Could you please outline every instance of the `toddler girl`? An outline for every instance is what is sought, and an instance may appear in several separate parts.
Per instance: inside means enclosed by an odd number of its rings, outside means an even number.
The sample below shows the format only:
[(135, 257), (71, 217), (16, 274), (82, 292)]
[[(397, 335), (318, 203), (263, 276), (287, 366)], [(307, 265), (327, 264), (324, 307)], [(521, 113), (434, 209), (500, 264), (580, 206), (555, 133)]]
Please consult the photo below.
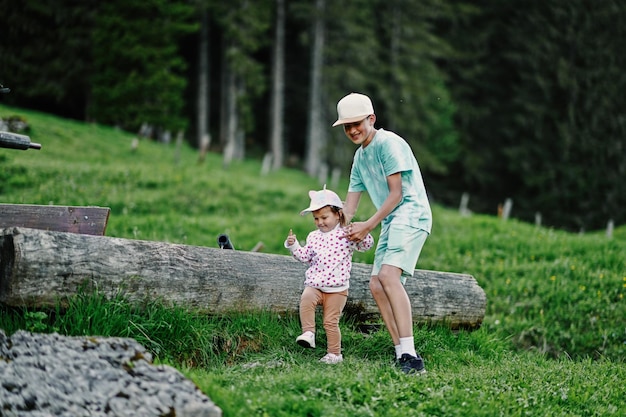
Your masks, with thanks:
[(352, 261), (353, 250), (363, 252), (371, 248), (374, 242), (373, 237), (369, 234), (360, 242), (352, 242), (346, 238), (346, 232), (342, 229), (346, 226), (343, 211), (343, 203), (335, 192), (327, 190), (325, 186), (323, 190), (308, 192), (311, 200), (310, 206), (302, 211), (301, 216), (312, 212), (317, 230), (308, 233), (305, 246), (301, 246), (291, 229), (284, 245), (296, 259), (309, 265), (305, 275), (305, 288), (301, 296), (299, 313), (303, 332), (295, 341), (300, 345), (307, 348), (315, 348), (315, 310), (317, 305), (323, 305), (323, 324), (327, 338), (327, 354), (319, 361), (330, 364), (340, 363), (343, 359), (341, 349), (341, 335), (338, 323), (347, 300)]

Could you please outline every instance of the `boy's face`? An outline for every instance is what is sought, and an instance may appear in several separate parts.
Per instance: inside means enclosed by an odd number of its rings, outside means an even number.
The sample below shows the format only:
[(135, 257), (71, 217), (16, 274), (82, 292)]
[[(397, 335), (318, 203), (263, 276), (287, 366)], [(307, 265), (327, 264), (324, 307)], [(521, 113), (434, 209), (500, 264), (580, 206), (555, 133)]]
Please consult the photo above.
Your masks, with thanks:
[(312, 214), (317, 228), (322, 232), (327, 232), (333, 230), (340, 221), (339, 213), (333, 211), (330, 206), (326, 206), (318, 210), (313, 211)]
[(343, 125), (344, 131), (346, 135), (354, 144), (359, 145), (366, 147), (371, 141), (374, 136), (375, 132), (374, 124), (375, 120), (375, 115), (370, 115), (360, 121), (351, 123), (347, 123)]

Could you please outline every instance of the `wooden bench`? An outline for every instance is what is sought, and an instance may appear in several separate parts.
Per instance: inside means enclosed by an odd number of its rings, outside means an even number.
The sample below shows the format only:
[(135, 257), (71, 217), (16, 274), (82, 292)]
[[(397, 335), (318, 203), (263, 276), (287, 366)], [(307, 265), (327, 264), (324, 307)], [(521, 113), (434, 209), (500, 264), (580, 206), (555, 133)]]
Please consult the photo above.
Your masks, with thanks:
[(45, 205), (11, 204), (0, 204), (0, 229), (11, 227), (22, 227), (52, 231), (104, 236), (111, 208), (92, 206), (67, 206)]

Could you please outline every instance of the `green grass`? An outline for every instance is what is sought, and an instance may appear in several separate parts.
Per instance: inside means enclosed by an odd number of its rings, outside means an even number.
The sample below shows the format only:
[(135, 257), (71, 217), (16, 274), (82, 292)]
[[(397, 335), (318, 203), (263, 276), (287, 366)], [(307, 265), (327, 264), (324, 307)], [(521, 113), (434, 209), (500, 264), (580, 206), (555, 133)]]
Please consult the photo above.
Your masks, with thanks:
[[(527, 415), (619, 415), (626, 406), (623, 394), (626, 366), (626, 225), (617, 227), (611, 240), (601, 231), (579, 235), (485, 215), (462, 217), (456, 211), (434, 204), (434, 229), (423, 251), (418, 268), (472, 274), (486, 292), (488, 303), (483, 325), (478, 331), (456, 333), (441, 327), (415, 326), (416, 345), (426, 361), (429, 372), (425, 378), (406, 378), (391, 366), (392, 351), (390, 339), (385, 330), (363, 335), (352, 317), (345, 317), (341, 324), (345, 362), (337, 366), (321, 366), (317, 361), (325, 351), (325, 335), (320, 330), (317, 350), (304, 350), (292, 342), (300, 331), (297, 317), (266, 312), (209, 316), (179, 308), (165, 308), (157, 302), (133, 306), (120, 297), (108, 301), (97, 294), (80, 294), (66, 310), (36, 311), (2, 308), (0, 326), (9, 334), (16, 330), (55, 331), (65, 334), (133, 337), (148, 348), (159, 362), (170, 363), (189, 375), (224, 411), (224, 415), (310, 416), (427, 415), (458, 416)], [(220, 155), (210, 154), (204, 164), (197, 164), (197, 154), (191, 147), (142, 141), (136, 152), (131, 151), (133, 136), (111, 128), (64, 120), (30, 111), (0, 106), (0, 117), (19, 114), (31, 124), (30, 139), (43, 145), (41, 151), (0, 149), (0, 203), (12, 203), (109, 206), (111, 210), (107, 236), (215, 247), (218, 234), (227, 233), (238, 250), (248, 250), (263, 241), (265, 253), (287, 254), (282, 244), (290, 227), (302, 240), (313, 226), (310, 218), (297, 215), (308, 203), (307, 191), (321, 185), (298, 170), (285, 169), (262, 176), (260, 161), (246, 160), (223, 170)], [(357, 215), (365, 219), (374, 209), (366, 198)], [(374, 253), (355, 253), (355, 261), (370, 263)], [(347, 180), (343, 177), (337, 189), (340, 195), (347, 189)]]
[(525, 416), (563, 416), (618, 415), (624, 403), (619, 387), (623, 386), (624, 368), (617, 369), (610, 363), (575, 362), (567, 361), (550, 362), (544, 358), (528, 355), (507, 355), (500, 359), (478, 359), (452, 367), (432, 366), (427, 376), (420, 378), (406, 378), (384, 362), (352, 358), (335, 367), (322, 367), (309, 361), (288, 357), (277, 358), (267, 363), (254, 362), (210, 371), (200, 371), (189, 374), (202, 386), (207, 387), (211, 398), (223, 407), (224, 415), (297, 416)]

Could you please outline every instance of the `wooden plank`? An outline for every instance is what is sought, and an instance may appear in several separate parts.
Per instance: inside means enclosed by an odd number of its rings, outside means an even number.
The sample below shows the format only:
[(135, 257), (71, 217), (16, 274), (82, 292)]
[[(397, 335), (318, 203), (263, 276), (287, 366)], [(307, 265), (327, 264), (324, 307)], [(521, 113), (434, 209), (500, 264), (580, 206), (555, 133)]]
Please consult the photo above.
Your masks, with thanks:
[(104, 236), (111, 208), (106, 207), (86, 206), (29, 205), (25, 204), (0, 204), (0, 228), (13, 227), (22, 227), (52, 231)]
[[(157, 300), (213, 313), (250, 310), (297, 311), (302, 290), (306, 266), (290, 256), (147, 241), (46, 231), (22, 228), (0, 229), (0, 303), (13, 306), (36, 307), (50, 307), (77, 294), (81, 290), (91, 288), (108, 297), (123, 293), (128, 300), (141, 302)], [(480, 327), (486, 310), (486, 294), (471, 275), (436, 271), (416, 270), (413, 278), (407, 281), (406, 290), (412, 302), (413, 320), (417, 323), (438, 323), (454, 329), (463, 328), (473, 329)], [(347, 309), (367, 319), (378, 315), (378, 310), (369, 290), (371, 264), (353, 263)]]

